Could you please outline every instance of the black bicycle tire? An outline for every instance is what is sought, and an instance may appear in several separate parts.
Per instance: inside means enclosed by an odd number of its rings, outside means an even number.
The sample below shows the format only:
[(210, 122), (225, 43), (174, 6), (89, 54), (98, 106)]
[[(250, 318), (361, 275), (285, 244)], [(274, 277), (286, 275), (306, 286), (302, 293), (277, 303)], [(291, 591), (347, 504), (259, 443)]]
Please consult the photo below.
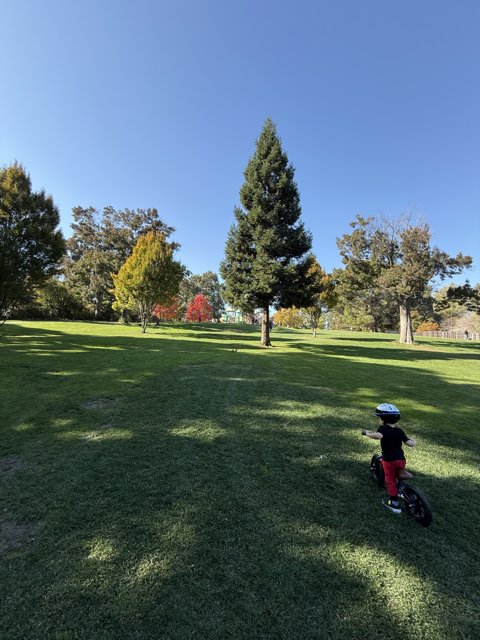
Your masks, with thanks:
[(412, 493), (415, 497), (412, 506), (409, 506), (406, 500), (406, 510), (409, 516), (410, 516), (419, 524), (424, 527), (426, 527), (430, 525), (433, 519), (433, 515), (431, 507), (427, 498), (423, 492), (414, 486), (405, 483), (403, 490), (408, 500), (411, 499)]
[(383, 467), (381, 460), (381, 456), (374, 454), (371, 461), (371, 468), (372, 478), (378, 486), (383, 487), (385, 482), (385, 479)]

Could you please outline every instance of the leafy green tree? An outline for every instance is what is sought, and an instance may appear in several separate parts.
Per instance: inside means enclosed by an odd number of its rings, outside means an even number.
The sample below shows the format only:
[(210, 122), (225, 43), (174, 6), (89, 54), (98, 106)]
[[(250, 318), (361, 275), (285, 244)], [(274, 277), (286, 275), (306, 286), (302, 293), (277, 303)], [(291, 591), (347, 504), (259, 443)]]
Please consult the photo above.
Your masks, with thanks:
[[(115, 210), (112, 206), (108, 206), (103, 209), (102, 224), (102, 232), (105, 248), (114, 252), (116, 259), (121, 264), (130, 256), (139, 237), (151, 231), (156, 231), (161, 233), (168, 238), (175, 231), (174, 227), (167, 225), (164, 221), (160, 219), (157, 209), (153, 208), (141, 209), (131, 209)], [(171, 244), (175, 248), (179, 246), (174, 243)]]
[(345, 268), (344, 282), (348, 283), (349, 291), (354, 296), (356, 292), (361, 299), (370, 299), (371, 313), (379, 302), (395, 305), (399, 311), (401, 343), (413, 343), (412, 311), (425, 303), (431, 292), (430, 284), (435, 277), (442, 279), (459, 273), (472, 262), (471, 258), (460, 253), (455, 258), (435, 247), (430, 246), (431, 233), (427, 223), (412, 224), (407, 220), (398, 220), (390, 221), (384, 218), (379, 221), (372, 218), (365, 219), (358, 216), (353, 224), (354, 234), (343, 236), (338, 242)]
[(172, 299), (178, 292), (179, 286), (184, 274), (184, 267), (172, 258), (177, 245), (173, 243), (168, 243), (163, 232), (151, 231), (139, 238), (133, 250), (132, 254), (121, 267), (117, 275), (113, 275), (114, 287), (113, 292), (116, 300), (115, 308), (119, 310), (127, 308), (136, 310), (140, 317), (142, 328), (142, 334), (146, 332), (147, 324), (155, 307), (170, 304)]
[(0, 169), (0, 322), (5, 322), (12, 305), (26, 295), (36, 286), (44, 282), (57, 271), (65, 247), (62, 232), (57, 229), (60, 219), (58, 210), (51, 196), (47, 196), (44, 191), (33, 192), (30, 177), (19, 163), (14, 164)]
[(256, 149), (244, 172), (245, 180), (240, 192), (240, 200), (243, 208), (237, 207), (234, 211), (236, 222), (230, 229), (226, 245), (225, 258), (221, 266), (221, 273), (226, 285), (225, 296), (228, 301), (244, 312), (251, 313), (259, 307), (262, 311), (262, 332), (261, 345), (271, 346), (269, 331), (269, 307), (304, 306), (307, 302), (306, 295), (309, 269), (313, 259), (308, 253), (311, 247), (311, 237), (300, 220), (301, 211), (299, 194), (294, 178), (294, 170), (283, 150), (273, 122), (268, 118), (256, 143)]
[(336, 292), (340, 309), (337, 309), (336, 316), (343, 316), (341, 322), (347, 326), (355, 329), (376, 331), (383, 331), (395, 327), (395, 321), (392, 317), (397, 315), (396, 304), (394, 299), (391, 295), (378, 285), (378, 279), (382, 271), (388, 264), (389, 259), (388, 252), (386, 257), (382, 256), (378, 248), (384, 245), (384, 239), (373, 217), (365, 218), (357, 216), (354, 222), (350, 223), (353, 231), (349, 234), (345, 234), (336, 242), (345, 266), (343, 270), (337, 269), (333, 271), (333, 276), (337, 283)]
[(117, 270), (120, 262), (115, 260), (115, 252), (108, 247), (104, 237), (101, 218), (97, 210), (92, 207), (84, 208), (75, 206), (72, 211), (73, 221), (72, 225), (73, 234), (67, 241), (67, 248), (68, 252), (65, 262), (65, 275), (69, 287), (86, 305), (93, 306), (93, 314), (96, 319), (100, 318), (104, 311), (104, 306), (107, 302), (112, 285), (111, 272)]
[(85, 318), (87, 314), (85, 309), (81, 302), (63, 282), (54, 276), (41, 286), (35, 291), (34, 304), (40, 317), (51, 319), (72, 319)]
[(434, 299), (435, 318), (440, 324), (442, 329), (457, 331), (466, 329), (471, 332), (475, 332), (479, 331), (480, 325), (480, 283), (472, 287), (468, 281), (463, 285), (451, 285), (444, 287), (436, 292)]
[(340, 297), (336, 305), (326, 313), (326, 321), (330, 329), (339, 330), (346, 329), (360, 331), (368, 331), (372, 330), (371, 324), (372, 320), (371, 316), (367, 311), (364, 305), (359, 305), (343, 300)]
[(72, 212), (73, 218), (71, 238), (67, 241), (68, 255), (65, 262), (65, 272), (67, 284), (77, 296), (81, 297), (84, 303), (93, 307), (94, 318), (98, 318), (109, 314), (113, 300), (111, 292), (113, 285), (111, 273), (118, 271), (120, 267), (131, 254), (139, 237), (151, 230), (162, 232), (167, 237), (175, 230), (161, 220), (156, 209), (116, 210), (109, 205), (100, 212), (92, 207), (75, 207)]
[(443, 299), (439, 298), (436, 305), (439, 310), (443, 310), (455, 304), (463, 306), (466, 310), (480, 315), (480, 283), (472, 287), (468, 281), (463, 285), (456, 286), (452, 285), (445, 290)]

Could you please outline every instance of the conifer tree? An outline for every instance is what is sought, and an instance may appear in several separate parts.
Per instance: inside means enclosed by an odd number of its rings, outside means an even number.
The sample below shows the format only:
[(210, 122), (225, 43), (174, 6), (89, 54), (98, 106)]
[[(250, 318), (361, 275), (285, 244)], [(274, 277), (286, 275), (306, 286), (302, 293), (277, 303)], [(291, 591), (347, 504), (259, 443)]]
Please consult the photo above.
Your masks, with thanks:
[(226, 285), (225, 298), (244, 312), (251, 313), (259, 307), (262, 311), (262, 346), (270, 346), (269, 323), (269, 307), (307, 306), (306, 294), (312, 290), (307, 286), (309, 268), (313, 257), (308, 253), (311, 247), (311, 237), (300, 220), (301, 211), (299, 194), (294, 178), (294, 170), (283, 150), (273, 122), (268, 118), (256, 143), (256, 149), (244, 172), (245, 181), (240, 191), (241, 206), (234, 209), (236, 222), (230, 230), (226, 245), (225, 258), (221, 266), (221, 273)]

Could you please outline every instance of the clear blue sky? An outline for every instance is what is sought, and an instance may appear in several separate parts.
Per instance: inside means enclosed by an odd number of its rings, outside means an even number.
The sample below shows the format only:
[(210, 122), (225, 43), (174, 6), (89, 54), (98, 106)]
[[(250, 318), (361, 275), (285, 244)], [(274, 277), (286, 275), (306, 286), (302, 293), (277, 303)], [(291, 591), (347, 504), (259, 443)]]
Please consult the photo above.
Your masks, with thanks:
[(30, 173), (35, 188), (45, 187), (60, 208), (65, 235), (69, 237), (72, 206), (157, 207), (163, 220), (177, 228), (175, 239), (182, 244), (180, 259), (195, 273), (218, 269), (246, 166), (266, 116), (274, 120), (286, 151), (296, 171), (305, 225), (313, 234), (315, 255), (327, 270), (340, 265), (336, 242), (356, 214), (398, 216), (407, 210), (422, 215), (431, 225), (434, 243), (452, 254), (462, 251), (473, 256), (477, 267), (466, 273), (472, 283), (480, 282), (480, 3), (476, 0), (327, 0), (231, 0), (0, 0), (2, 59), (0, 114), (0, 166), (19, 160)]

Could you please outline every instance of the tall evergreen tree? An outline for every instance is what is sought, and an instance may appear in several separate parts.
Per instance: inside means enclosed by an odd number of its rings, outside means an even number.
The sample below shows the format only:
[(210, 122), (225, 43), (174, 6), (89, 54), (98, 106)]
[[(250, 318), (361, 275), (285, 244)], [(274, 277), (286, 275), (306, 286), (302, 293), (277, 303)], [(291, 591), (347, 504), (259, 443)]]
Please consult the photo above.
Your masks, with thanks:
[(244, 312), (252, 312), (257, 308), (262, 309), (262, 346), (270, 346), (269, 321), (269, 307), (307, 306), (306, 292), (311, 290), (306, 285), (309, 278), (308, 271), (313, 259), (308, 252), (311, 248), (311, 237), (300, 220), (301, 210), (298, 189), (294, 179), (294, 169), (282, 147), (273, 122), (268, 118), (256, 143), (256, 149), (244, 172), (245, 181), (240, 191), (241, 208), (237, 207), (234, 212), (236, 223), (231, 227), (226, 245), (225, 258), (221, 266), (221, 273), (226, 285), (225, 298)]

